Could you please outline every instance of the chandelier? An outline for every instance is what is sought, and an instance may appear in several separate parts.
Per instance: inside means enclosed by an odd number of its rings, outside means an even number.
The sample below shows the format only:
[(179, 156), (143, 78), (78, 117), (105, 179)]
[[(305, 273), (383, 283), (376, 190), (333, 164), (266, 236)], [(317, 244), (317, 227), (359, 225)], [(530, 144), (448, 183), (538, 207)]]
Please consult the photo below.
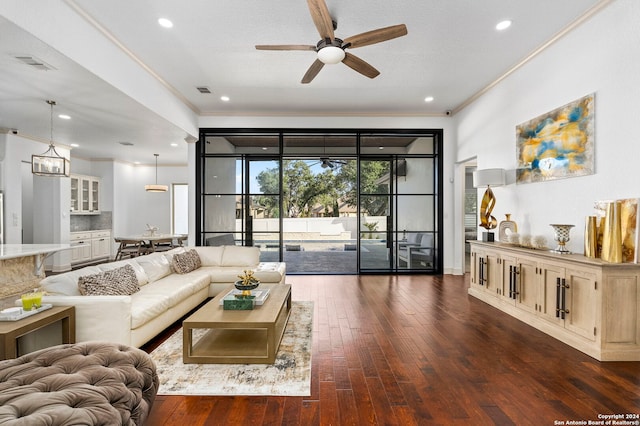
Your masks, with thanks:
[(70, 161), (65, 157), (58, 154), (55, 148), (53, 140), (53, 108), (56, 103), (57, 102), (50, 100), (45, 101), (50, 105), (50, 143), (47, 151), (40, 155), (32, 155), (32, 159), (31, 163), (32, 167), (32, 173), (39, 176), (58, 177), (70, 177)]

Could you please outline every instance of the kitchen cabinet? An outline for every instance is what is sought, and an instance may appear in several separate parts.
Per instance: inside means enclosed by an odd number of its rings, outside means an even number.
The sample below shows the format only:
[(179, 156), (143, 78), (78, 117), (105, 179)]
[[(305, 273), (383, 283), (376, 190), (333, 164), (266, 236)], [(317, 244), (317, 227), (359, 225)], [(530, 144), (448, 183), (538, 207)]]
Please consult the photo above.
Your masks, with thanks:
[(70, 237), (71, 253), (71, 265), (89, 262), (92, 260), (91, 253), (91, 232), (72, 232)]
[(101, 230), (99, 231), (72, 232), (70, 237), (71, 253), (71, 264), (75, 266), (79, 264), (95, 262), (101, 260), (108, 260), (111, 256), (111, 230)]
[(94, 231), (92, 233), (91, 246), (92, 260), (95, 260), (110, 257), (111, 243), (111, 231)]
[(97, 177), (73, 174), (70, 176), (71, 180), (71, 204), (70, 209), (72, 214), (99, 214), (101, 206), (100, 197), (101, 178)]
[(559, 254), (547, 251), (527, 249), (507, 244), (471, 241), (471, 263), (469, 294), (599, 360), (606, 361), (640, 361), (640, 264), (613, 264), (575, 254)]

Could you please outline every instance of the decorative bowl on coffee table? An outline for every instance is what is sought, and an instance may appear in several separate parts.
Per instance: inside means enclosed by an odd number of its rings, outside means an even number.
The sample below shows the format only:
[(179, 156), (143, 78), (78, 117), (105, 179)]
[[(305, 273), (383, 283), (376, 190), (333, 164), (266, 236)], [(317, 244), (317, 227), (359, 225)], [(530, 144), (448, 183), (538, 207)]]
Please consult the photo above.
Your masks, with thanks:
[(259, 286), (260, 282), (257, 278), (254, 277), (254, 272), (250, 270), (245, 270), (243, 275), (238, 275), (239, 280), (235, 282), (235, 288), (242, 291), (241, 295), (236, 295), (237, 298), (252, 298), (251, 291)]
[(260, 282), (258, 281), (253, 282), (249, 284), (244, 284), (244, 282), (240, 280), (241, 281), (236, 281), (235, 284), (236, 289), (241, 290), (243, 294), (236, 295), (236, 297), (241, 297), (245, 298), (248, 297), (252, 297), (251, 294), (251, 290), (253, 290), (259, 286)]

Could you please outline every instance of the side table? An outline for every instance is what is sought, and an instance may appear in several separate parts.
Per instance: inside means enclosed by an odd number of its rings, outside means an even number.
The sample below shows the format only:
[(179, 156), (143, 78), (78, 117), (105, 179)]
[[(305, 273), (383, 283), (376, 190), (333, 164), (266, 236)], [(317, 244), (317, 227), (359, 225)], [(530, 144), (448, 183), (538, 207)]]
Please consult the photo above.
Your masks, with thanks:
[(0, 321), (0, 360), (9, 359), (18, 357), (18, 346), (17, 342), (19, 338), (44, 327), (60, 321), (62, 326), (62, 343), (75, 343), (75, 307), (71, 306), (54, 306), (54, 307), (17, 321)]

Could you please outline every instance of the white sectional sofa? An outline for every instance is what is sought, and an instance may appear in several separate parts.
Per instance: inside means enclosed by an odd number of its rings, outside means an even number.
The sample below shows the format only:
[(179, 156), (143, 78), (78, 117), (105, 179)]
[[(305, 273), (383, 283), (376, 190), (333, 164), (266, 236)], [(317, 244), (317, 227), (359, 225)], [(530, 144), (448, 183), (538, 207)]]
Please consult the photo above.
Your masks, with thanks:
[[(209, 297), (213, 297), (233, 283), (244, 270), (252, 270), (261, 283), (284, 283), (286, 272), (285, 263), (260, 263), (258, 247), (228, 246), (211, 247), (192, 247), (178, 248), (162, 253), (155, 253), (121, 261), (91, 266), (61, 274), (49, 276), (41, 281), (40, 285), (45, 294), (42, 302), (54, 305), (75, 306), (76, 320), (76, 341), (99, 340), (125, 344), (136, 347), (140, 347)], [(132, 265), (139, 290), (130, 295), (82, 295), (78, 286), (79, 278), (99, 274), (103, 277), (107, 271), (122, 270), (124, 265)], [(197, 252), (202, 267), (180, 275), (171, 267), (174, 254), (182, 254), (191, 249)]]

